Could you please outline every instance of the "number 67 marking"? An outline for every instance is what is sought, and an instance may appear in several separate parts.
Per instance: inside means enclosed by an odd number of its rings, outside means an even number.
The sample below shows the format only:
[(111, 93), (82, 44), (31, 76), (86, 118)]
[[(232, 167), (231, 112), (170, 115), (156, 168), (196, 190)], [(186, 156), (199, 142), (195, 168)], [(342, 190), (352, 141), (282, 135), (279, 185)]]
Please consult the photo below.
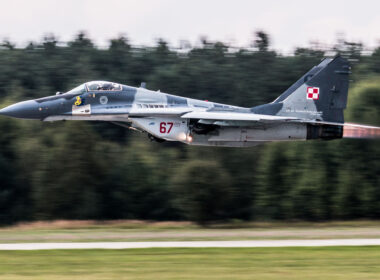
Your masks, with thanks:
[(160, 133), (164, 134), (165, 133), (169, 134), (172, 128), (174, 123), (172, 122), (161, 122), (160, 125)]

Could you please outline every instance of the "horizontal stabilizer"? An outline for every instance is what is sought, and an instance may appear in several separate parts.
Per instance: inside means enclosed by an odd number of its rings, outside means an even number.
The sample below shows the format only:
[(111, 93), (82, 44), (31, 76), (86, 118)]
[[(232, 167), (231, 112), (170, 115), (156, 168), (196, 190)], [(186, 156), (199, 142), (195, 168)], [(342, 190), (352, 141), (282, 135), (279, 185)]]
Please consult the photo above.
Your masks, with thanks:
[(378, 127), (362, 125), (346, 123), (344, 125), (344, 129), (343, 138), (353, 138), (376, 139), (380, 139), (380, 127)]
[(367, 125), (358, 124), (350, 123), (339, 123), (333, 122), (317, 121), (302, 120), (298, 121), (294, 121), (298, 123), (300, 122), (309, 124), (314, 125), (318, 125), (339, 126), (343, 126), (343, 138), (351, 138), (372, 139), (380, 139), (380, 127)]

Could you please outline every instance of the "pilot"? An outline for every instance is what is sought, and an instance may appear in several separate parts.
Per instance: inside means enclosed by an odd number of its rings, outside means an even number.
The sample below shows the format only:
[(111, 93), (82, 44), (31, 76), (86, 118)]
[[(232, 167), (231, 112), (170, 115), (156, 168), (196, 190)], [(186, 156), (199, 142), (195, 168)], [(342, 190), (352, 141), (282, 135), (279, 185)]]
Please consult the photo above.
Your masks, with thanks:
[(113, 88), (112, 84), (110, 83), (105, 83), (104, 85), (103, 83), (102, 89), (105, 90), (112, 90)]

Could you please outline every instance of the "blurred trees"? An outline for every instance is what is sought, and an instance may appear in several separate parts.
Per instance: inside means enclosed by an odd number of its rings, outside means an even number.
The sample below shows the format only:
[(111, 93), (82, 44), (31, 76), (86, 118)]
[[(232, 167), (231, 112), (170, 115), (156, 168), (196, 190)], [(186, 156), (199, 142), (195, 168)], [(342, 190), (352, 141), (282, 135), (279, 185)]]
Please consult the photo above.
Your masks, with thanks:
[[(378, 141), (360, 140), (346, 140), (267, 144), (249, 149), (201, 147), (193, 147), (172, 143), (150, 143), (144, 135), (127, 131), (123, 128), (100, 122), (72, 122), (46, 123), (0, 118), (0, 223), (5, 224), (23, 220), (48, 219), (111, 219), (194, 220), (200, 223), (232, 219), (249, 220), (328, 220), (337, 219), (380, 218), (380, 149)], [(134, 47), (124, 35), (110, 41), (109, 48), (99, 49), (83, 31), (65, 45), (50, 34), (40, 42), (34, 42), (23, 48), (18, 48), (7, 39), (0, 46), (0, 93), (2, 106), (21, 100), (51, 95), (58, 91), (66, 91), (87, 80), (110, 80), (134, 86), (147, 81), (148, 88), (180, 95), (249, 107), (272, 101), (303, 74), (322, 59), (326, 51), (314, 48), (297, 48), (292, 56), (282, 56), (271, 50), (269, 35), (261, 31), (256, 33), (251, 49), (235, 49), (221, 42), (211, 42), (204, 38), (201, 45), (184, 52), (171, 49), (164, 40), (158, 40), (154, 47)], [(346, 120), (376, 125), (380, 125), (379, 108), (380, 104), (379, 49), (370, 55), (362, 56), (362, 44), (340, 40), (332, 51), (354, 60), (353, 76), (346, 115)]]
[(224, 220), (229, 218), (229, 211), (232, 201), (231, 179), (227, 171), (215, 161), (194, 159), (186, 164), (182, 165), (173, 177), (173, 195), (178, 207), (186, 218), (197, 221), (203, 224), (210, 221)]

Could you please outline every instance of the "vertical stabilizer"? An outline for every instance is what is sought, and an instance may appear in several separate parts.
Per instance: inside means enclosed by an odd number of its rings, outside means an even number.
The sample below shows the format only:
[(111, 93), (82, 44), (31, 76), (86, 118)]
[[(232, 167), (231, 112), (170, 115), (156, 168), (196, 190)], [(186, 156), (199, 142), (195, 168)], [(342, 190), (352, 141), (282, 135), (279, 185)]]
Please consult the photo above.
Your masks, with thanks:
[(350, 73), (350, 66), (346, 60), (339, 56), (333, 59), (325, 59), (318, 65), (314, 67), (282, 94), (272, 103), (252, 108), (251, 110), (255, 113), (267, 114), (283, 116), (289, 116), (312, 120), (344, 123), (344, 118), (343, 111), (346, 107), (347, 103), (348, 87), (348, 76)]

